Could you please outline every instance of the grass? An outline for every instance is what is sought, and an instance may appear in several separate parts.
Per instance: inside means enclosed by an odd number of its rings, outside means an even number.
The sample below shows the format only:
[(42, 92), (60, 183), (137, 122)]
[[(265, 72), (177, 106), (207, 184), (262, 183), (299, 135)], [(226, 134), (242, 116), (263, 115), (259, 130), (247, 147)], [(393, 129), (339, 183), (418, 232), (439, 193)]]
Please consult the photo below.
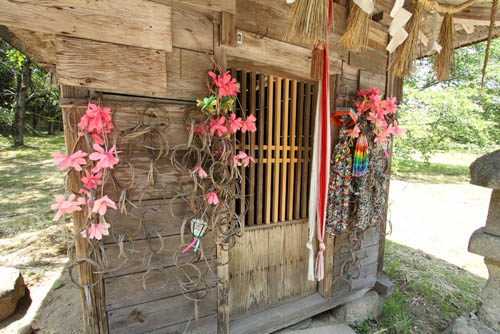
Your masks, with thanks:
[(453, 321), (464, 312), (469, 312), (476, 308), (476, 301), (487, 280), (470, 273), (456, 266), (418, 250), (386, 240), (384, 264), (384, 271), (388, 278), (395, 284), (395, 292), (385, 301), (383, 314), (375, 320), (366, 321), (355, 328), (357, 334), (380, 333), (408, 334), (417, 333), (438, 333), (447, 328)]
[(395, 156), (392, 163), (391, 173), (393, 178), (404, 181), (415, 183), (428, 183), (439, 184), (446, 183), (461, 184), (470, 182), (469, 171), (469, 166), (478, 156), (473, 154), (453, 153), (450, 152), (446, 153), (439, 153), (435, 155), (427, 162), (416, 158), (411, 160), (407, 159), (399, 158)]
[(50, 226), (53, 213), (49, 208), (53, 201), (53, 195), (63, 193), (63, 185), (64, 173), (57, 170), (52, 161), (50, 152), (65, 152), (64, 137), (60, 134), (55, 136), (39, 137), (25, 137), (26, 146), (18, 149), (12, 149), (10, 140), (0, 137), (0, 238), (12, 237), (21, 232), (26, 232), (43, 229)]

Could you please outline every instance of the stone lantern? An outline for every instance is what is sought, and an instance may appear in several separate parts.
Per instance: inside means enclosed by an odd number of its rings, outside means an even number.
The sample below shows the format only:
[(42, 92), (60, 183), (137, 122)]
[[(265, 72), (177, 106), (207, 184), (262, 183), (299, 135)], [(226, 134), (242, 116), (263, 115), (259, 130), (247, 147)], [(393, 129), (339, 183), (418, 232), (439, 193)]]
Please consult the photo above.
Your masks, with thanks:
[(489, 279), (478, 300), (478, 318), (485, 324), (493, 329), (500, 331), (500, 150), (499, 150), (480, 157), (470, 165), (471, 181), (472, 184), (493, 189), (490, 201), (486, 226), (475, 231), (472, 235), (470, 239), (468, 248), (469, 252), (484, 256), (484, 260), (489, 272)]

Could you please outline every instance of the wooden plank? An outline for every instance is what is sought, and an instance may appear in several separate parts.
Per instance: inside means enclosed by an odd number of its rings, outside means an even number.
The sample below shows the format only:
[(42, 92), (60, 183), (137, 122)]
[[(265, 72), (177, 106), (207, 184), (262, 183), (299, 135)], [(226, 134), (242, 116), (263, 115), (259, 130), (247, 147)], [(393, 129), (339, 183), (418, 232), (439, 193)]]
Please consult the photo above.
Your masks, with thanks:
[(265, 132), (264, 128), (265, 108), (265, 82), (266, 78), (264, 74), (259, 74), (259, 91), (258, 114), (257, 118), (258, 126), (257, 132), (258, 134), (258, 141), (259, 145), (258, 152), (257, 184), (256, 205), (257, 216), (256, 217), (256, 224), (263, 224), (263, 208), (264, 198), (263, 194), (264, 180), (264, 167), (263, 163), (264, 157), (264, 136)]
[(359, 69), (363, 69), (369, 71), (373, 73), (385, 75), (386, 69), (387, 56), (373, 51), (368, 50), (367, 52), (357, 53), (349, 53), (349, 65), (355, 68)]
[(134, 94), (143, 94), (153, 96), (158, 93), (165, 93), (167, 88), (166, 55), (164, 51), (153, 50), (94, 41), (60, 36), (56, 37), (57, 63), (56, 69), (59, 82), (66, 85), (90, 87), (99, 90), (111, 90)]
[[(175, 0), (175, 2), (183, 3), (190, 6), (202, 8), (214, 11), (222, 11), (231, 13), (236, 14), (236, 5), (235, 0)], [(155, 2), (168, 5), (172, 4), (172, 0), (148, 0)]]
[(231, 321), (231, 334), (244, 334), (251, 333), (268, 334), (289, 326), (336, 307), (355, 300), (362, 297), (370, 289), (362, 288), (364, 289), (350, 291), (334, 299), (323, 298), (320, 294), (316, 293), (309, 296), (300, 298), (292, 302), (287, 303), (272, 308), (264, 309), (260, 312)]
[(217, 308), (217, 334), (229, 334), (229, 317), (230, 315), (229, 300), (228, 296), (230, 287), (229, 264), (229, 254), (227, 242), (224, 238), (224, 229), (218, 233), (216, 242), (217, 262), (216, 260), (217, 266), (216, 272), (217, 278), (216, 282), (217, 290), (217, 297), (216, 302)]
[(275, 93), (275, 107), (274, 112), (275, 122), (273, 130), (274, 130), (274, 162), (273, 185), (273, 217), (272, 219), (273, 223), (278, 222), (279, 216), (279, 184), (280, 172), (279, 168), (280, 160), (280, 152), (279, 148), (281, 145), (280, 139), (281, 135), (281, 122), (282, 80), (281, 76), (276, 78)]
[[(265, 37), (255, 36), (256, 34), (241, 30), (237, 32), (242, 34), (243, 42), (236, 47), (231, 47), (223, 46), (229, 61), (231, 58), (239, 58), (247, 60), (251, 63), (260, 63), (280, 70), (281, 71), (310, 79), (311, 51), (308, 49)], [(289, 66), (293, 63), (293, 69)]]
[(287, 220), (293, 220), (294, 196), (294, 188), (295, 174), (294, 176), (296, 162), (295, 161), (295, 153), (297, 146), (296, 130), (297, 102), (297, 81), (293, 79), (291, 87), (291, 115), (290, 126), (291, 130), (290, 137), (290, 158), (291, 162), (289, 166), (288, 187), (288, 195)]
[(237, 47), (236, 38), (236, 19), (235, 15), (227, 12), (222, 12), (221, 19), (222, 19), (221, 28), (221, 45), (224, 45), (232, 47)]
[(380, 74), (372, 73), (368, 71), (364, 70), (360, 70), (360, 81), (359, 86), (361, 90), (365, 90), (374, 87), (379, 89), (382, 94), (385, 92), (386, 86), (386, 75), (384, 74)]
[[(127, 307), (107, 312), (109, 321), (110, 334), (126, 334), (143, 333), (174, 325), (185, 322), (193, 317), (194, 302), (187, 299), (182, 295), (178, 296), (161, 299), (142, 304)], [(202, 317), (216, 313), (216, 294), (214, 289), (210, 289), (207, 294), (199, 303), (199, 311), (198, 316)]]
[(304, 141), (303, 135), (304, 131), (304, 88), (305, 84), (299, 81), (298, 90), (298, 104), (297, 109), (298, 117), (298, 121), (297, 128), (298, 126), (297, 143), (298, 148), (297, 155), (297, 171), (295, 175), (295, 191), (294, 202), (295, 200), (294, 209), (294, 219), (298, 219), (302, 217), (300, 212), (301, 208), (301, 200), (302, 172), (304, 149), (303, 151)]
[(377, 262), (369, 264), (363, 267), (360, 277), (352, 280), (351, 284), (344, 280), (336, 280), (333, 285), (333, 294), (332, 298), (338, 298), (343, 295), (347, 294), (349, 290), (368, 289), (372, 289), (376, 282), (377, 266)]
[(281, 166), (280, 197), (280, 221), (286, 221), (287, 201), (287, 174), (288, 164), (286, 160), (288, 156), (288, 144), (289, 112), (289, 96), (290, 80), (285, 78), (283, 89), (282, 116), (282, 135), (281, 158), (283, 162)]
[(334, 258), (335, 253), (334, 251), (335, 247), (334, 246), (335, 240), (327, 234), (324, 241), (326, 248), (324, 252), (324, 279), (319, 282), (318, 291), (323, 297), (328, 298), (333, 295), (333, 286), (334, 274), (333, 276)]
[[(268, 239), (271, 231), (269, 229), (247, 230), (230, 251), (230, 255), (231, 261), (229, 265), (230, 271), (230, 286), (229, 295), (230, 313), (231, 317), (241, 315), (258, 309), (268, 303), (268, 262), (269, 244)], [(252, 254), (252, 256), (247, 255)]]
[[(247, 71), (243, 70), (241, 72), (241, 78), (240, 82), (241, 88), (241, 106), (242, 110), (241, 111), (242, 115), (248, 115), (247, 104)], [(241, 177), (240, 194), (241, 198), (240, 203), (240, 212), (243, 213), (246, 211), (246, 202), (247, 198), (246, 187), (246, 167), (242, 166), (240, 169)], [(245, 151), (247, 135), (247, 133), (241, 133), (240, 144), (241, 142), (242, 151)], [(242, 218), (241, 222), (245, 225), (246, 219), (246, 214)]]
[[(175, 266), (171, 266), (167, 268), (160, 268), (143, 273), (136, 273), (128, 275), (109, 278), (104, 278), (106, 297), (106, 310), (111, 311), (125, 307), (145, 303), (156, 300), (181, 295), (183, 290), (177, 280), (177, 276), (185, 279)], [(213, 261), (207, 262), (196, 262), (196, 267), (202, 271), (200, 273), (184, 268), (192, 279), (199, 279), (210, 284), (216, 279), (214, 271), (208, 268), (213, 266)], [(204, 288), (203, 283), (201, 283), (199, 289)], [(126, 291), (132, 291), (135, 293), (123, 293)]]
[(307, 217), (308, 195), (307, 197), (309, 182), (308, 184), (309, 166), (309, 159), (310, 153), (309, 148), (311, 147), (310, 143), (311, 133), (311, 118), (314, 114), (312, 108), (311, 97), (311, 93), (312, 84), (306, 84), (305, 98), (304, 115), (304, 150), (304, 157), (302, 167), (302, 177), (301, 206), (302, 204), (301, 213), (301, 218)]
[(106, 214), (106, 220), (111, 226), (111, 235), (104, 238), (103, 240), (105, 244), (116, 242), (120, 235), (126, 236), (127, 240), (136, 240), (145, 239), (154, 236), (163, 236), (161, 237), (176, 235), (180, 234), (180, 230), (184, 216), (190, 213), (189, 205), (182, 200), (145, 200), (141, 203), (135, 200), (132, 204), (127, 205), (127, 210), (126, 214), (122, 214), (119, 210), (108, 210)]
[(38, 66), (56, 65), (55, 39), (55, 35), (13, 27), (0, 26), (0, 37), (4, 39), (18, 50), (29, 57), (31, 61), (35, 62)]
[(285, 225), (277, 224), (276, 227), (272, 228), (269, 233), (268, 272), (268, 293), (267, 291), (269, 305), (275, 304), (286, 298), (288, 293), (286, 285), (284, 281), (286, 276), (286, 265), (287, 255), (285, 250), (286, 242), (286, 232), (290, 230), (287, 227), (294, 225)]
[[(255, 175), (255, 164), (250, 162), (249, 169), (249, 193), (248, 197), (249, 201), (248, 215), (249, 225), (255, 225), (255, 182), (256, 184)], [(256, 116), (256, 73), (251, 71), (250, 76), (250, 86), (249, 93), (250, 97), (249, 106), (249, 114)], [(251, 157), (255, 157), (255, 132), (249, 134), (250, 136), (250, 150), (249, 154)]]
[(213, 29), (213, 14), (212, 10), (198, 8), (180, 3), (177, 1), (172, 1), (172, 43), (174, 47), (212, 53), (213, 49), (214, 34)]
[[(341, 235), (337, 235), (335, 238), (335, 257), (336, 259), (342, 254), (349, 252), (349, 249), (345, 246), (349, 245), (349, 240), (353, 240), (355, 238), (350, 233), (346, 233)], [(365, 230), (364, 234), (361, 238), (359, 248), (361, 249), (369, 247), (374, 245), (378, 243), (379, 239), (379, 233), (375, 227), (370, 227)]]
[(48, 1), (28, 0), (14, 1), (0, 0), (0, 24), (53, 34), (57, 34), (138, 47), (162, 50), (169, 52), (172, 50), (171, 7), (140, 0), (131, 0), (124, 2), (120, 0), (90, 1), (78, 1), (52, 0)]
[(268, 160), (266, 168), (266, 181), (265, 204), (265, 223), (270, 225), (271, 219), (271, 196), (272, 182), (271, 178), (272, 174), (272, 154), (273, 128), (274, 100), (274, 77), (270, 75), (268, 78), (268, 84), (267, 113), (267, 142), (268, 146), (267, 153), (267, 158)]
[[(108, 260), (108, 267), (110, 271), (105, 273), (105, 277), (108, 278), (146, 272), (148, 270), (158, 268), (166, 268), (174, 265), (173, 254), (182, 246), (180, 234), (161, 238), (155, 238), (140, 240), (123, 242), (123, 252), (117, 243), (109, 244), (105, 244), (105, 249)], [(209, 231), (202, 239), (200, 244), (202, 248), (204, 257), (211, 260), (215, 255), (215, 241), (213, 232)], [(182, 260), (191, 259), (195, 254), (189, 252), (178, 257)], [(184, 240), (185, 244), (190, 241), (190, 234), (186, 233)]]
[(210, 314), (210, 315), (199, 317), (197, 324), (193, 321), (188, 321), (165, 327), (162, 327), (152, 331), (148, 331), (147, 334), (163, 334), (167, 333), (178, 334), (193, 334), (197, 333), (210, 334), (215, 334), (217, 330), (216, 319), (217, 318), (216, 314)]

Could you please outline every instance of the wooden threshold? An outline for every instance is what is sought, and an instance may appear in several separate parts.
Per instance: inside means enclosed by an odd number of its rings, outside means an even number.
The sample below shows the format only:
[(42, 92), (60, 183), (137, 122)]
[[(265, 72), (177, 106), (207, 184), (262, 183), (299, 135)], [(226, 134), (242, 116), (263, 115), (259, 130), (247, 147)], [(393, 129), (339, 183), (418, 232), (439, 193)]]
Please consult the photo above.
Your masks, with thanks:
[(238, 318), (230, 321), (230, 334), (268, 334), (297, 323), (301, 321), (326, 311), (360, 298), (372, 288), (364, 288), (352, 291), (342, 297), (330, 298), (324, 298), (318, 292), (294, 301)]

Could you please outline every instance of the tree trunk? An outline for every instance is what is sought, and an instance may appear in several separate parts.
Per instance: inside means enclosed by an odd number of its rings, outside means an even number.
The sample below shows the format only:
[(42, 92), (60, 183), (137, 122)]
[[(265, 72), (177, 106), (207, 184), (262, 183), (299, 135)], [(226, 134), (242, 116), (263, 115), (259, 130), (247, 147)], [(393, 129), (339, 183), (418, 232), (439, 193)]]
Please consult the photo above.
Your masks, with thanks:
[(15, 99), (15, 108), (14, 110), (15, 114), (13, 131), (12, 135), (14, 140), (14, 147), (24, 146), (24, 118), (26, 110), (26, 103), (28, 91), (30, 84), (30, 62), (27, 58), (21, 67), (20, 71), (16, 75), (16, 79), (17, 83)]

